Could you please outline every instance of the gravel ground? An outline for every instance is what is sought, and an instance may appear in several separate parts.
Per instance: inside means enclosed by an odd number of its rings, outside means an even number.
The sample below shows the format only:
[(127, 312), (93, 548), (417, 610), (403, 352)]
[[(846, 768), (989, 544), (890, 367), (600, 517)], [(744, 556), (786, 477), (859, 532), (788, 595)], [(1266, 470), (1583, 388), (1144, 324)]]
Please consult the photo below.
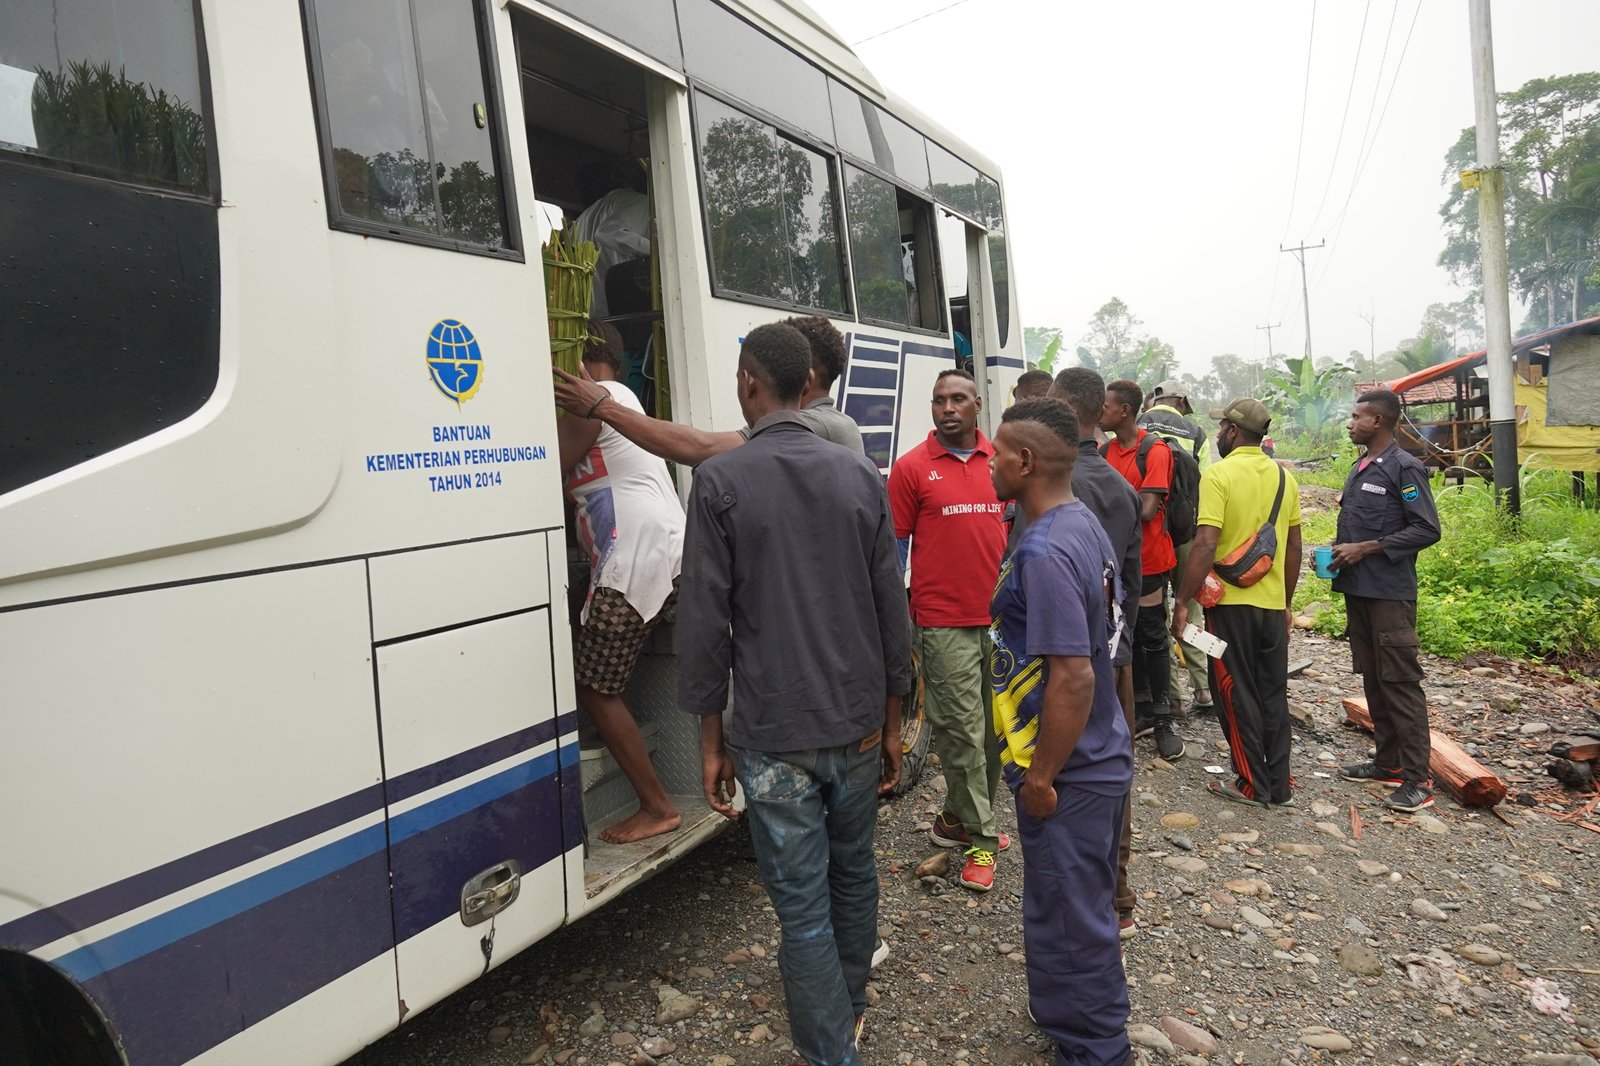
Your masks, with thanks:
[[(1183, 724), (1190, 754), (1172, 766), (1155, 759), (1149, 740), (1138, 742), (1132, 871), (1141, 932), (1125, 944), (1133, 1007), (1130, 1029), (1142, 1062), (1300, 1063), (1368, 1059), (1395, 1064), (1592, 1064), (1600, 1054), (1600, 971), (1593, 918), (1600, 830), (1585, 829), (1584, 798), (1545, 776), (1543, 751), (1555, 736), (1596, 725), (1600, 688), (1540, 668), (1503, 662), (1426, 661), (1433, 722), (1504, 777), (1512, 792), (1498, 812), (1462, 809), (1441, 793), (1436, 810), (1414, 817), (1393, 817), (1373, 793), (1330, 775), (1333, 765), (1366, 758), (1370, 740), (1342, 724), (1339, 698), (1359, 691), (1344, 644), (1296, 632), (1290, 659), (1312, 662), (1291, 684), (1299, 808), (1265, 811), (1236, 806), (1205, 794), (1206, 766), (1227, 764), (1216, 722), (1192, 717)], [(744, 830), (738, 826), (640, 890), (536, 946), (351, 1060), (349, 1064), (665, 1063), (768, 1066), (793, 1062), (776, 960), (778, 937)], [(1043, 1041), (1027, 1020), (1020, 912), (1022, 860), (1016, 847), (1001, 858), (995, 891), (974, 896), (946, 877), (916, 877), (917, 865), (940, 852), (925, 837), (944, 785), (934, 766), (920, 789), (880, 809), (881, 931), (894, 953), (874, 976), (863, 1056), (866, 1063), (1045, 1063)], [(1002, 826), (1015, 833), (1011, 799), (1001, 796)], [(666, 1006), (689, 1016), (658, 1024)]]

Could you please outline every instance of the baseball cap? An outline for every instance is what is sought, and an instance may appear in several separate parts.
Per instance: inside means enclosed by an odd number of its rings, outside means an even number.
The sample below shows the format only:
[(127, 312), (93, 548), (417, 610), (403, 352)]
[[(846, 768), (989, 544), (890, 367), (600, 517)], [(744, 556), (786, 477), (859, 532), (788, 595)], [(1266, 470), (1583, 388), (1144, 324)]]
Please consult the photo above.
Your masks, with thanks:
[(1211, 419), (1229, 421), (1253, 433), (1265, 435), (1271, 422), (1270, 412), (1261, 402), (1252, 398), (1245, 397), (1232, 400), (1225, 407), (1210, 411)]
[(1153, 397), (1179, 396), (1187, 398), (1187, 388), (1178, 379), (1166, 379), (1156, 384), (1150, 394)]

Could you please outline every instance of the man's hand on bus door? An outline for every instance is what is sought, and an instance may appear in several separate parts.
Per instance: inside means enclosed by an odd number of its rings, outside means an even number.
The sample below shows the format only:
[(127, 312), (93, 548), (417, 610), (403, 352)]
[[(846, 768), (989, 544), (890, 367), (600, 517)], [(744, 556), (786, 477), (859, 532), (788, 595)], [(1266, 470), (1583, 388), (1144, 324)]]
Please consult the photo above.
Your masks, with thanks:
[(885, 722), (881, 736), (881, 774), (878, 795), (889, 795), (901, 779), (903, 750), (900, 736), (902, 724), (902, 695), (888, 695), (885, 704)]
[(594, 381), (580, 363), (581, 377), (573, 375), (557, 367), (551, 367), (555, 376), (554, 393), (556, 404), (568, 413), (583, 417), (589, 417), (594, 408), (610, 395), (603, 387)]
[(700, 735), (703, 792), (709, 808), (731, 820), (737, 819), (738, 813), (732, 806), (736, 786), (734, 766), (724, 741), (721, 715), (717, 714), (702, 715)]

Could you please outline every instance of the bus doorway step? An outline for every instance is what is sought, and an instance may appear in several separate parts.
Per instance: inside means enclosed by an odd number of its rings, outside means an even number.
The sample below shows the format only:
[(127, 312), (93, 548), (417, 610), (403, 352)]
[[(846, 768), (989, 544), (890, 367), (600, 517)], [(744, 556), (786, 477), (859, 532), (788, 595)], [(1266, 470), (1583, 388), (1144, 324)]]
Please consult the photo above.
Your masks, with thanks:
[(682, 814), (682, 822), (677, 830), (628, 844), (610, 844), (600, 839), (599, 833), (606, 827), (630, 815), (635, 808), (631, 806), (606, 819), (604, 823), (590, 826), (588, 850), (584, 863), (585, 892), (591, 905), (649, 877), (659, 869), (733, 823), (706, 807), (704, 796), (697, 794), (671, 794), (671, 802)]

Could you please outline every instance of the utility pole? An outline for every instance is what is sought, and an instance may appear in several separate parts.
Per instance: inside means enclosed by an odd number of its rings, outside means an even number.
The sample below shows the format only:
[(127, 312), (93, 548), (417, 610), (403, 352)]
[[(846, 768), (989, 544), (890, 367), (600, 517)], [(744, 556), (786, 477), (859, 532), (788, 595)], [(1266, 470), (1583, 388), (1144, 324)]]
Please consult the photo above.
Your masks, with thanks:
[(1482, 269), (1491, 434), (1496, 501), (1514, 515), (1520, 514), (1520, 504), (1508, 285), (1508, 262), (1504, 214), (1503, 168), (1501, 162), (1489, 0), (1469, 0), (1469, 8), (1476, 129), (1477, 164), (1462, 174), (1463, 187), (1478, 189), (1480, 261)]
[(1299, 262), (1302, 274), (1303, 308), (1304, 306), (1306, 336), (1305, 341), (1305, 354), (1308, 359), (1312, 358), (1312, 349), (1308, 291), (1305, 255), (1306, 251), (1324, 248), (1325, 240), (1314, 246), (1303, 244), (1293, 248), (1285, 248), (1280, 244), (1280, 252), (1294, 254)]
[[(1267, 336), (1268, 352), (1268, 356), (1266, 362), (1270, 364), (1275, 359), (1275, 353), (1272, 343), (1272, 330), (1281, 327), (1282, 322), (1274, 324), (1259, 325), (1255, 327), (1259, 330), (1264, 330)], [(1252, 392), (1256, 388), (1258, 384), (1254, 375), (1252, 375)]]
[[(1369, 326), (1369, 355), (1371, 376), (1376, 379), (1375, 322), (1375, 311), (1365, 313), (1358, 311), (1357, 316), (1367, 322)], [(1376, 380), (1371, 383), (1376, 384)]]

